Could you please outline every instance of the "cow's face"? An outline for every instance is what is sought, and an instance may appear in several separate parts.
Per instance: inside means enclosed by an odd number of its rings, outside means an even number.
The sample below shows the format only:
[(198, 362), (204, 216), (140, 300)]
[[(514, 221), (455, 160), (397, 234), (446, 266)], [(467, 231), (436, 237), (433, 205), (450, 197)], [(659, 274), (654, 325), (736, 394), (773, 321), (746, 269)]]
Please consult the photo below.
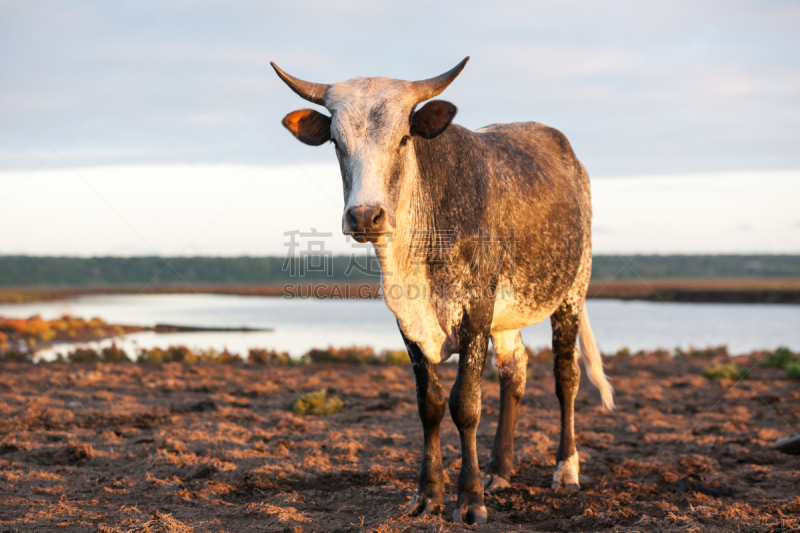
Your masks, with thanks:
[[(419, 103), (440, 93), (458, 74), (465, 64), (465, 59), (459, 66), (442, 76), (421, 82), (412, 82), (383, 78), (359, 78), (330, 85), (310, 84), (290, 77), (275, 67), (277, 72), (292, 89), (306, 99), (325, 106), (331, 112), (330, 116), (308, 109), (291, 112), (282, 122), (301, 142), (315, 146), (330, 141), (334, 146), (342, 174), (345, 206), (342, 222), (343, 232), (352, 236), (359, 242), (375, 241), (378, 235), (394, 232), (396, 213), (404, 186), (416, 175), (415, 144), (438, 136), (448, 127), (456, 113), (455, 105), (442, 101), (432, 101), (417, 109)], [(297, 81), (305, 85), (298, 88)]]

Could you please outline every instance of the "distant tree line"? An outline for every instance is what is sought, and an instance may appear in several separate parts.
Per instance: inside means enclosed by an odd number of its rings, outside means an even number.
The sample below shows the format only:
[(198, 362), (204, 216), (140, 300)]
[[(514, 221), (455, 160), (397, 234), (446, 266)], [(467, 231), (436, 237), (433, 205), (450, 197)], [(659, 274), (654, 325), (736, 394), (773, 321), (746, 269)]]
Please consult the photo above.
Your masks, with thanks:
[[(377, 265), (363, 257), (335, 256), (326, 260), (331, 262), (295, 259), (287, 263), (283, 257), (181, 257), (177, 258), (141, 257), (98, 257), (0, 256), (0, 286), (9, 287), (55, 286), (156, 285), (181, 284), (187, 282), (194, 284), (275, 284), (301, 280), (310, 281), (377, 281)], [(736, 278), (800, 278), (800, 255), (713, 255), (625, 256), (595, 255), (593, 261), (592, 280), (681, 279)]]
[(618, 256), (606, 255), (595, 255), (593, 259), (592, 280), (600, 280), (617, 279), (621, 280), (650, 279), (698, 279), (721, 278), (800, 278), (800, 256), (796, 255), (646, 255), (638, 256), (622, 255)]

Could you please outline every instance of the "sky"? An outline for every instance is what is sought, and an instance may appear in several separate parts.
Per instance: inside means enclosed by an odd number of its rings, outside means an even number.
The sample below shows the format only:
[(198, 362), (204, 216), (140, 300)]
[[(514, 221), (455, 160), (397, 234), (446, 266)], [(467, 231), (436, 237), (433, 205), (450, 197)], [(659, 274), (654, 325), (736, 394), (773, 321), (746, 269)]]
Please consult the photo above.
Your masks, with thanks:
[(749, 2), (627, 1), (469, 2), (446, 0), (394, 2), (260, 2), (199, 0), (170, 2), (132, 0), (117, 2), (0, 2), (0, 247), (0, 254), (75, 255), (282, 255), (286, 250), (285, 231), (329, 231), (328, 248), (344, 254), (354, 249), (339, 232), (343, 194), (332, 148), (303, 146), (280, 127), (280, 119), (291, 110), (308, 107), (273, 74), (270, 60), (297, 77), (326, 84), (364, 75), (422, 80), (446, 71), (468, 54), (472, 58), (460, 77), (440, 96), (458, 105), (457, 123), (473, 129), (495, 122), (538, 121), (564, 131), (593, 179), (595, 253), (800, 253), (800, 5), (795, 1)]

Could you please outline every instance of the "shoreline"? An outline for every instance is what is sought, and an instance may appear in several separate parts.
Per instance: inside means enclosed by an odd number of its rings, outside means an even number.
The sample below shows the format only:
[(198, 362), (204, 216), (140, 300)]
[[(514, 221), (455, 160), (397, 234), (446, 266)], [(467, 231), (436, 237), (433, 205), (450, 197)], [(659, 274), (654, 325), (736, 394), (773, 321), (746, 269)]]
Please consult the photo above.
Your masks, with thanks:
[[(754, 278), (718, 279), (661, 279), (629, 281), (591, 281), (587, 298), (699, 303), (771, 303), (800, 304), (800, 278)], [(359, 283), (332, 281), (327, 283), (317, 282), (253, 285), (237, 284), (160, 285), (156, 286), (126, 285), (47, 287), (0, 287), (0, 304), (6, 304), (61, 300), (83, 296), (122, 294), (209, 294), (280, 297), (290, 296), (307, 299), (373, 299), (379, 296), (379, 285), (375, 283)]]

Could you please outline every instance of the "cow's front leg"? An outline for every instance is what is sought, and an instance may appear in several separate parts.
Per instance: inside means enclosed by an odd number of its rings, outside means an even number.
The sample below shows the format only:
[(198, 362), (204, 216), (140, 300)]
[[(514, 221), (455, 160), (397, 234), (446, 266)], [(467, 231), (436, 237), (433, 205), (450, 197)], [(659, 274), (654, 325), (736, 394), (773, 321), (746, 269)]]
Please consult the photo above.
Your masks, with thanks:
[(458, 374), (450, 395), (449, 404), (452, 418), (459, 432), (462, 450), (462, 462), (458, 482), (458, 496), (453, 518), (456, 522), (465, 522), (469, 524), (482, 524), (487, 522), (487, 512), (484, 502), (484, 492), (478, 462), (476, 443), (476, 435), (481, 413), (481, 379), (486, 356), (489, 334), (489, 324), (474, 324), (466, 317), (459, 330), (459, 351)]
[(561, 428), (560, 441), (557, 453), (557, 465), (552, 484), (552, 488), (566, 487), (572, 490), (580, 490), (579, 477), (579, 460), (574, 437), (574, 403), (578, 391), (581, 373), (578, 363), (579, 355), (576, 344), (579, 328), (580, 307), (584, 303), (576, 304), (565, 300), (551, 317), (556, 394), (560, 403), (561, 413)]
[(500, 377), (500, 414), (495, 438), (486, 475), (484, 479), (485, 491), (493, 492), (509, 487), (513, 467), (514, 445), (514, 431), (520, 404), (525, 388), (526, 381), (527, 355), (518, 330), (492, 334), (495, 354), (494, 364)]
[(415, 376), (418, 410), (423, 425), (424, 441), (423, 459), (419, 477), (418, 491), (404, 512), (413, 516), (441, 513), (443, 506), (444, 479), (440, 446), (440, 425), (445, 412), (445, 401), (436, 366), (429, 361), (416, 343), (409, 340), (401, 330), (412, 364)]

